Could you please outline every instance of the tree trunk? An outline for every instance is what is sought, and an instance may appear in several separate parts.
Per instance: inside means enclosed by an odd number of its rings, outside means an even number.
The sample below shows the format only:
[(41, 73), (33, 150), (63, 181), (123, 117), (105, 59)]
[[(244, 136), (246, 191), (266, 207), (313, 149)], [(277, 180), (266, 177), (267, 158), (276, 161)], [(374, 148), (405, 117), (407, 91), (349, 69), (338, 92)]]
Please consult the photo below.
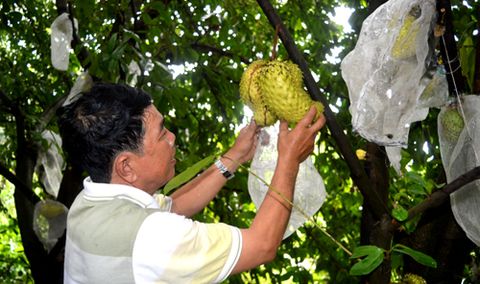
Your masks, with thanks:
[[(48, 277), (47, 271), (48, 265), (46, 261), (47, 257), (47, 253), (42, 244), (37, 237), (33, 229), (33, 219), (34, 205), (28, 197), (20, 190), (15, 189), (14, 198), (18, 224), (25, 253), (30, 265), (32, 275), (36, 283), (52, 283)], [(35, 164), (35, 155), (32, 150), (32, 149), (26, 146), (21, 147), (24, 143), (20, 143), (16, 152), (17, 160), (16, 175), (26, 185), (31, 188), (32, 184), (33, 172)]]
[[(384, 148), (374, 143), (367, 143), (367, 156), (365, 165), (367, 174), (370, 178), (372, 190), (386, 206), (388, 202), (388, 189), (389, 185), (388, 162)], [(393, 235), (390, 228), (391, 221), (389, 216), (385, 214), (379, 219), (374, 217), (368, 203), (364, 202), (361, 225), (361, 244), (365, 245), (369, 244), (377, 246), (389, 251)], [(373, 283), (389, 283), (391, 271), (390, 266), (390, 262), (387, 257), (378, 268), (368, 276), (363, 278), (362, 282)]]
[(424, 266), (420, 264), (408, 257), (404, 257), (404, 271), (422, 276), (427, 280), (427, 283), (461, 283), (464, 266), (469, 262), (470, 258), (469, 254), (475, 245), (468, 239), (463, 231), (456, 222), (452, 213), (449, 200), (441, 206), (430, 210), (424, 213), (414, 233), (409, 236), (404, 237), (401, 242), (414, 249), (425, 253), (433, 257), (437, 262), (437, 268), (435, 269)]

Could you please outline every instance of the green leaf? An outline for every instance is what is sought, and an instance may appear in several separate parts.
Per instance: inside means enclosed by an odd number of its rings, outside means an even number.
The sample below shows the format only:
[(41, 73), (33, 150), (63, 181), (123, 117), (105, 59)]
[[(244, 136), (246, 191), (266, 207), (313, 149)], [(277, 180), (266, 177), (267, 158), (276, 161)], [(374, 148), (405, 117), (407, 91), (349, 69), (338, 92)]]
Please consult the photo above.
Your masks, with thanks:
[(403, 221), (407, 219), (408, 217), (408, 212), (405, 208), (400, 205), (397, 205), (392, 211), (392, 213), (393, 217), (399, 221)]
[(116, 44), (117, 46), (117, 42), (118, 34), (116, 33), (114, 33), (109, 40), (107, 46), (106, 52), (108, 53), (112, 53), (115, 48)]
[(393, 246), (392, 251), (402, 253), (408, 255), (414, 259), (416, 261), (421, 264), (429, 267), (436, 268), (437, 266), (437, 262), (431, 257), (423, 253), (410, 248), (404, 245), (400, 244), (397, 244)]
[(381, 253), (385, 252), (384, 251), (383, 249), (376, 246), (370, 245), (366, 245), (362, 246), (359, 246), (355, 248), (351, 257), (349, 258), (357, 258), (369, 255), (380, 252)]
[(352, 258), (357, 258), (361, 257), (366, 256), (365, 258), (353, 265), (350, 271), (350, 275), (356, 275), (354, 276), (363, 275), (367, 275), (376, 268), (383, 262), (384, 254), (384, 250), (380, 248), (375, 246), (368, 245), (366, 246), (360, 246), (355, 249), (351, 257)]
[(187, 182), (191, 179), (207, 166), (211, 164), (217, 155), (215, 154), (214, 154), (203, 159), (191, 166), (181, 173), (176, 176), (168, 182), (165, 186), (163, 190), (163, 194), (168, 194), (171, 190), (176, 188), (182, 185)]
[(391, 266), (392, 270), (398, 269), (399, 267), (403, 266), (403, 254), (399, 254), (395, 253), (391, 255)]

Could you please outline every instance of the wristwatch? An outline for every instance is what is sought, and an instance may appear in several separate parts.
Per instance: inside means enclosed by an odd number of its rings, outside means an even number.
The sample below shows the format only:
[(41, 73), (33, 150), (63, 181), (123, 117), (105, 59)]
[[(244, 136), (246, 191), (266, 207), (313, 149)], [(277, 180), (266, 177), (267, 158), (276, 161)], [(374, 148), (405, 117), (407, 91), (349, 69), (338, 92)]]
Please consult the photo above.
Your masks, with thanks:
[(226, 166), (224, 165), (220, 159), (217, 159), (214, 164), (219, 170), (222, 175), (228, 180), (232, 179), (234, 176), (234, 174), (228, 170)]

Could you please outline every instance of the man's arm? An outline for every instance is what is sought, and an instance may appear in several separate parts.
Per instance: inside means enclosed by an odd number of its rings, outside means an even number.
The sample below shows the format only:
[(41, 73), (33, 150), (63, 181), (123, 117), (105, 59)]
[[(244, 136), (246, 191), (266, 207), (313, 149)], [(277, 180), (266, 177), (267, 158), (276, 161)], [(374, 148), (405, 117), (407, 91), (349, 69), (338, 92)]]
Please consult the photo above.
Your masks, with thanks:
[(249, 229), (242, 230), (242, 250), (240, 258), (233, 270), (231, 274), (248, 270), (264, 263), (271, 261), (275, 258), (276, 252), (282, 240), (290, 215), (292, 209), (289, 203), (284, 200), (279, 194), (291, 201), (293, 200), (293, 195), (296, 178), (299, 168), (299, 164), (305, 160), (313, 150), (315, 138), (319, 130), (323, 127), (325, 120), (324, 115), (314, 123), (312, 122), (316, 113), (315, 108), (311, 108), (304, 118), (302, 119), (292, 131), (289, 131), (286, 122), (282, 122), (280, 126), (280, 132), (278, 138), (278, 150), (279, 156), (273, 178), (272, 177), (271, 188), (268, 192), (254, 219), (252, 224)]
[[(208, 169), (188, 183), (174, 192), (171, 196), (173, 200), (172, 212), (189, 217), (199, 212), (216, 196), (219, 191), (225, 184), (227, 180), (220, 172), (216, 166), (212, 165)], [(259, 129), (254, 122), (253, 122), (241, 130), (233, 147), (225, 153), (224, 158), (221, 158), (222, 163), (226, 166), (229, 171), (233, 173), (237, 169), (239, 165), (252, 159), (258, 139), (257, 135)]]

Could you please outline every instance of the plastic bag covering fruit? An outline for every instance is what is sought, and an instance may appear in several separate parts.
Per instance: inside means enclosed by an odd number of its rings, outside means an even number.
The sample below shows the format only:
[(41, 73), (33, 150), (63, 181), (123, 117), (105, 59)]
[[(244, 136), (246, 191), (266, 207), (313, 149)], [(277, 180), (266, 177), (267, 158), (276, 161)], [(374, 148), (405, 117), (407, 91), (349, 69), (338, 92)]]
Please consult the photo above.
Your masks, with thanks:
[[(65, 13), (61, 13), (54, 21), (51, 26), (51, 59), (53, 67), (58, 70), (65, 71), (68, 69), (69, 62), (70, 44), (72, 40), (73, 36), (73, 29), (71, 20), (69, 18), (69, 14)], [(78, 29), (78, 25), (75, 19), (75, 28)]]
[(34, 209), (33, 224), (33, 228), (36, 235), (42, 243), (49, 252), (55, 245), (58, 239), (62, 236), (64, 231), (66, 228), (66, 222), (68, 210), (63, 204), (57, 201), (48, 199), (37, 202)]
[(42, 144), (47, 147), (41, 148), (38, 156), (35, 170), (46, 191), (56, 199), (60, 188), (60, 184), (63, 177), (63, 170), (65, 166), (64, 160), (61, 154), (62, 139), (58, 134), (50, 130), (47, 130), (40, 133), (45, 143)]
[(375, 10), (363, 23), (360, 35), (355, 48), (344, 58), (341, 64), (342, 75), (347, 85), (351, 102), (349, 110), (352, 116), (352, 125), (354, 130), (364, 138), (380, 145), (391, 146), (406, 146), (408, 142), (408, 134), (410, 126), (413, 122), (425, 119), (428, 113), (428, 106), (423, 102), (419, 104), (419, 99), (432, 77), (429, 73), (435, 63), (433, 59), (435, 40), (433, 33), (433, 27), (435, 23), (435, 0), (390, 0)]
[(240, 84), (240, 95), (244, 102), (252, 109), (256, 123), (261, 126), (266, 126), (274, 124), (279, 119), (283, 119), (287, 121), (291, 124), (295, 124), (304, 116), (311, 106), (317, 107), (317, 119), (323, 111), (323, 105), (319, 102), (313, 101), (303, 88), (303, 82), (302, 73), (298, 66), (289, 61), (275, 61), (257, 60), (248, 66), (242, 76)]
[[(480, 165), (480, 123), (480, 97), (476, 95), (464, 95), (461, 100), (461, 110), (459, 105), (455, 106), (447, 106), (442, 109), (438, 116), (438, 132), (441, 156), (447, 179), (449, 183), (468, 171)], [(480, 200), (480, 180), (475, 180), (462, 187), (450, 195), (451, 202), (451, 206), (455, 219), (465, 232), (468, 238), (474, 242), (477, 246), (480, 246), (480, 218), (478, 217)]]
[[(326, 193), (324, 183), (322, 178), (314, 166), (310, 156), (300, 166), (295, 185), (294, 202), (295, 206), (300, 208), (307, 216), (294, 207), (291, 214), (284, 237), (285, 239), (302, 225), (319, 210), (326, 198)], [(270, 184), (275, 168), (278, 155), (277, 150), (277, 139), (279, 122), (274, 125), (266, 127), (261, 131), (259, 144), (250, 167), (251, 172), (248, 177), (248, 188), (250, 196), (256, 207), (259, 208), (269, 188), (256, 176), (260, 177), (269, 184)]]

